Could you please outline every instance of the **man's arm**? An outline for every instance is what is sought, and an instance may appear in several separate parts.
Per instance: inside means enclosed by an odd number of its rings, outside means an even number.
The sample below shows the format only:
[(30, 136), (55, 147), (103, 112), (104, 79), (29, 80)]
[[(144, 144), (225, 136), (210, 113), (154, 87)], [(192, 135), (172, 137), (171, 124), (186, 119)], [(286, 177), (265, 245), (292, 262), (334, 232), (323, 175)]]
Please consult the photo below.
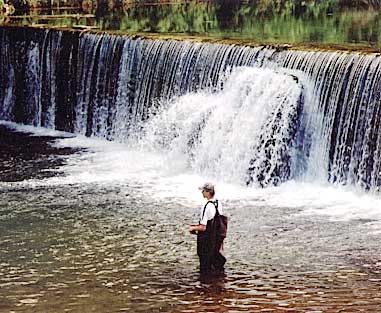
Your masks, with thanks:
[(200, 224), (198, 225), (190, 225), (189, 228), (189, 232), (193, 232), (198, 231), (204, 232), (206, 229), (206, 225)]

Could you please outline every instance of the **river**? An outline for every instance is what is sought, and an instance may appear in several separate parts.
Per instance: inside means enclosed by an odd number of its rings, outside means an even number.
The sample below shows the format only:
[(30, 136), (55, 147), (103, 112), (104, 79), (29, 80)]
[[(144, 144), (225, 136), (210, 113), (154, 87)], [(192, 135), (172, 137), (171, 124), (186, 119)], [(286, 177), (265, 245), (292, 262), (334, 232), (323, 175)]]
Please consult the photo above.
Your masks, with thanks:
[[(205, 280), (199, 277), (194, 237), (187, 232), (187, 225), (196, 221), (198, 212), (203, 200), (197, 187), (206, 177), (184, 172), (179, 173), (173, 163), (165, 164), (165, 156), (156, 153), (135, 149), (122, 144), (3, 122), (0, 133), (3, 151), (8, 151), (7, 159), (2, 158), (0, 165), (2, 172), (8, 169), (8, 174), (2, 176), (0, 206), (0, 291), (1, 297), (0, 312), (282, 312), (376, 312), (381, 304), (381, 267), (379, 237), (381, 228), (378, 197), (351, 189), (291, 181), (278, 187), (259, 189), (217, 182), (217, 194), (229, 218), (229, 232), (225, 247), (227, 258), (226, 277)], [(9, 163), (15, 160), (25, 168), (32, 169), (29, 176), (17, 176), (17, 168), (9, 172)], [(32, 140), (36, 148), (30, 158), (31, 149), (18, 143), (23, 139)]]

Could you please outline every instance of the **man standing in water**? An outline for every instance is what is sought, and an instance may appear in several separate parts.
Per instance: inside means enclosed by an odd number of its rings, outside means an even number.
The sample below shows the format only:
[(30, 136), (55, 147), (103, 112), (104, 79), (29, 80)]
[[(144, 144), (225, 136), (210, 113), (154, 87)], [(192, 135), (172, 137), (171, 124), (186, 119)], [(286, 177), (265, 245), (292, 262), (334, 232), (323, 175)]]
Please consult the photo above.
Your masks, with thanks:
[(199, 225), (190, 225), (189, 230), (193, 234), (197, 234), (197, 252), (200, 262), (200, 274), (219, 274), (223, 273), (226, 260), (223, 254), (223, 243), (224, 237), (220, 234), (227, 229), (221, 230), (222, 208), (218, 200), (214, 198), (215, 192), (214, 185), (211, 183), (206, 183), (199, 188), (202, 192), (203, 197), (207, 200), (206, 204), (201, 208)]

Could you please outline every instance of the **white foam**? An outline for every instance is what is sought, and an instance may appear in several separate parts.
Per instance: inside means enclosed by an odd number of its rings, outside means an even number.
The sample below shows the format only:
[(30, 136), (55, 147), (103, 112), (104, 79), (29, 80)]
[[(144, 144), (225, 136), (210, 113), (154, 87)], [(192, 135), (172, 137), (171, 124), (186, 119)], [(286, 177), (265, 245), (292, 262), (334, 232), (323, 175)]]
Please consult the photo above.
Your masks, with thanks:
[[(256, 168), (260, 168), (266, 157), (273, 170), (281, 157), (280, 152), (286, 149), (282, 140), (289, 128), (290, 117), (296, 109), (302, 91), (301, 87), (290, 74), (278, 73), (268, 69), (247, 68), (243, 67), (234, 69), (226, 79), (224, 89), (217, 92), (202, 90), (196, 93), (190, 93), (162, 104), (160, 110), (143, 128), (143, 132), (139, 129), (137, 136), (140, 140), (139, 144), (150, 150), (157, 151), (165, 151), (172, 161), (181, 159), (183, 163), (177, 162), (177, 166), (190, 167), (196, 173), (209, 176), (228, 183), (245, 183), (248, 175), (247, 170), (255, 154), (257, 164)], [(264, 149), (260, 149), (260, 141), (265, 142), (274, 140), (272, 153), (265, 153)], [(273, 122), (276, 110), (281, 110), (283, 117), (282, 121)], [(283, 130), (276, 134), (271, 133), (275, 126), (271, 123), (277, 123), (276, 128)], [(273, 173), (261, 173), (269, 176)]]
[(41, 127), (36, 127), (28, 125), (19, 124), (12, 122), (0, 120), (0, 125), (3, 125), (7, 127), (12, 130), (23, 133), (30, 133), (32, 137), (33, 136), (39, 136), (58, 137), (71, 137), (75, 136), (71, 133), (49, 129)]
[(277, 188), (268, 188), (262, 191), (270, 197), (266, 201), (267, 205), (284, 207), (299, 208), (303, 210), (303, 214), (310, 215), (325, 215), (330, 217), (335, 220), (370, 219), (381, 220), (381, 199), (379, 195), (367, 193), (363, 191), (356, 190), (352, 187), (346, 186), (341, 186), (325, 184), (309, 183), (290, 181)]
[[(369, 219), (377, 221), (369, 225), (371, 231), (377, 234), (381, 227), (381, 199), (378, 195), (370, 194), (345, 187), (290, 181), (278, 187), (258, 188), (249, 188), (245, 186), (218, 181), (211, 177), (194, 174), (191, 170), (185, 171), (181, 169), (174, 170), (171, 163), (165, 163), (167, 155), (141, 149), (132, 150), (128, 145), (96, 139), (78, 136), (70, 138), (59, 139), (55, 145), (62, 147), (79, 147), (88, 149), (88, 151), (72, 155), (67, 158), (67, 164), (58, 170), (64, 171), (65, 176), (54, 177), (42, 180), (32, 180), (18, 183), (22, 185), (39, 186), (98, 183), (109, 186), (114, 184), (130, 186), (136, 184), (144, 188), (154, 200), (173, 199), (173, 201), (181, 201), (182, 205), (194, 206), (199, 204), (202, 199), (197, 187), (206, 181), (212, 181), (217, 184), (216, 189), (218, 198), (224, 201), (237, 201), (242, 206), (268, 208), (287, 207), (295, 209), (295, 214), (314, 215), (326, 216), (331, 219), (346, 221), (356, 219)], [(33, 127), (18, 126), (12, 123), (13, 128), (18, 131), (34, 132), (34, 134), (53, 135), (52, 131)], [(66, 134), (61, 132), (55, 132), (61, 135)]]
[[(273, 88), (281, 90), (283, 95), (296, 99), (300, 91), (299, 86), (286, 75), (260, 71), (256, 69), (244, 69), (232, 74), (233, 80), (244, 80), (236, 87), (231, 80), (224, 91), (213, 93), (206, 91), (186, 95), (168, 103), (158, 115), (148, 123), (143, 137), (138, 138), (139, 142), (116, 143), (103, 140), (78, 136), (62, 132), (5, 122), (0, 123), (18, 131), (31, 133), (37, 135), (66, 137), (56, 141), (55, 146), (87, 148), (86, 152), (77, 153), (67, 157), (65, 165), (58, 169), (66, 175), (40, 180), (32, 180), (19, 183), (31, 186), (99, 183), (107, 185), (132, 186), (137, 185), (144, 188), (153, 199), (172, 199), (192, 206), (200, 202), (201, 196), (197, 187), (207, 180), (217, 184), (217, 194), (220, 199), (238, 201), (239, 205), (265, 208), (291, 207), (295, 209), (295, 214), (314, 215), (323, 215), (336, 220), (367, 219), (381, 221), (381, 199), (379, 195), (371, 194), (349, 188), (313, 182), (290, 181), (278, 187), (269, 187), (265, 189), (246, 187), (242, 179), (250, 159), (250, 138), (258, 135), (259, 128), (253, 123), (258, 120), (264, 121), (273, 107), (264, 105), (271, 99), (273, 94), (279, 96)], [(199, 148), (189, 152), (188, 142), (202, 118), (210, 114), (211, 124), (205, 126), (198, 140)], [(247, 84), (257, 83), (257, 89), (247, 88)], [(252, 97), (256, 97), (261, 101), (252, 103)], [(271, 77), (267, 84), (263, 84), (263, 79)], [(280, 84), (273, 84), (276, 78)], [(239, 118), (234, 121), (233, 116)], [(237, 98), (242, 99), (236, 103)]]

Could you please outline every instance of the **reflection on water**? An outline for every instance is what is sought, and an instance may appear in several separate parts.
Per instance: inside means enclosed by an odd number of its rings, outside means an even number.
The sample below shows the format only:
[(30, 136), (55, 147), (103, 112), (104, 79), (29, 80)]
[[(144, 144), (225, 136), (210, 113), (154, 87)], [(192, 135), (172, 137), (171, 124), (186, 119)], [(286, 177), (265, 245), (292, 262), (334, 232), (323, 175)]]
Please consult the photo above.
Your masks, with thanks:
[(224, 1), (210, 2), (191, 1), (184, 3), (179, 3), (155, 5), (132, 5), (128, 2), (109, 9), (103, 6), (94, 11), (96, 18), (88, 15), (69, 16), (64, 11), (61, 18), (54, 19), (40, 18), (36, 15), (17, 19), (12, 19), (10, 23), (33, 24), (47, 24), (51, 25), (73, 27), (77, 25), (85, 25), (99, 28), (103, 30), (114, 30), (124, 32), (140, 32), (193, 35), (217, 38), (231, 38), (264, 42), (292, 43), (355, 44), (379, 47), (381, 32), (380, 17), (381, 11), (375, 8), (368, 8), (361, 6), (344, 7), (332, 2), (300, 2), (294, 3), (289, 1), (276, 5), (271, 2)]
[[(244, 204), (243, 200), (224, 200), (224, 210), (230, 215), (229, 234), (226, 244), (227, 258), (226, 277), (207, 281), (199, 279), (197, 269), (198, 264), (194, 237), (188, 234), (187, 225), (197, 220), (198, 203), (188, 204), (174, 197), (158, 199), (152, 196), (152, 187), (139, 181), (82, 183), (37, 186), (31, 182), (22, 184), (0, 182), (0, 312), (238, 312), (242, 311), (259, 312), (349, 312), (353, 311), (376, 312), (381, 304), (381, 270), (379, 237), (367, 229), (368, 220), (355, 220), (343, 222), (328, 221), (324, 218), (299, 214), (301, 209)], [(45, 145), (40, 145), (42, 159)], [(1, 160), (1, 169), (6, 161)], [(35, 162), (31, 166), (40, 166)], [(47, 138), (40, 138), (43, 143)]]
[(89, 28), (98, 28), (96, 19), (94, 14), (89, 14), (78, 9), (50, 10), (45, 10), (40, 9), (29, 12), (31, 13), (17, 16), (9, 16), (2, 24), (6, 24), (26, 26), (48, 26), (60, 28), (74, 28), (87, 26), (85, 27)]

